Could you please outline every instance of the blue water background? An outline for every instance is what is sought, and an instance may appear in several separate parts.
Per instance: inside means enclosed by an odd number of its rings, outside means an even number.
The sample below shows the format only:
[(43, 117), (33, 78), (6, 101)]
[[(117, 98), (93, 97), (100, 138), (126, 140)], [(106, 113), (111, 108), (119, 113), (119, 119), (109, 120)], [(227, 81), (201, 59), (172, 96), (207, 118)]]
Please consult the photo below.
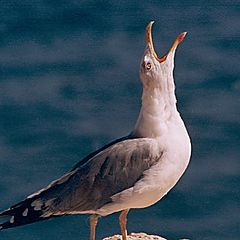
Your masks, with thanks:
[[(240, 123), (239, 34), (240, 25), (239, 16), (239, 1), (76, 1), (50, 1), (36, 0), (8, 1), (2, 0), (0, 4), (0, 210), (8, 207), (60, 176), (87, 154), (114, 139), (130, 132), (136, 120), (140, 108), (141, 86), (138, 75), (140, 59), (144, 49), (145, 26), (151, 20), (155, 20), (153, 31), (156, 50), (160, 55), (166, 52), (177, 35), (184, 31), (188, 32), (186, 39), (179, 47), (176, 54), (175, 80), (177, 89), (178, 107), (185, 121), (192, 139), (193, 149), (191, 163), (186, 173), (177, 185), (163, 200), (150, 208), (130, 211), (128, 227), (129, 232), (145, 232), (164, 236), (171, 240), (185, 237), (195, 240), (240, 240)], [(68, 216), (0, 232), (0, 240), (45, 240), (56, 239), (61, 240), (88, 239), (88, 216)], [(97, 231), (98, 238), (119, 232), (117, 214), (101, 219)]]

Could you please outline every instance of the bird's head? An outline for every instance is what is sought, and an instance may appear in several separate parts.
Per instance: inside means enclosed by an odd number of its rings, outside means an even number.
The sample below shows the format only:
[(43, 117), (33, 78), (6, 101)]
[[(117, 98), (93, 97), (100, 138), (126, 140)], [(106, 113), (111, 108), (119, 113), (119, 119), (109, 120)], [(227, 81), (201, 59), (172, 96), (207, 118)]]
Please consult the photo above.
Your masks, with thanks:
[(174, 88), (173, 78), (174, 58), (175, 51), (179, 43), (183, 40), (187, 33), (185, 32), (182, 33), (177, 37), (169, 51), (164, 55), (162, 57), (158, 57), (158, 56), (154, 49), (151, 30), (154, 22), (152, 20), (146, 28), (146, 46), (140, 67), (140, 77), (143, 83), (144, 87), (156, 88), (155, 87), (166, 89), (165, 88), (170, 88), (169, 84), (173, 85)]

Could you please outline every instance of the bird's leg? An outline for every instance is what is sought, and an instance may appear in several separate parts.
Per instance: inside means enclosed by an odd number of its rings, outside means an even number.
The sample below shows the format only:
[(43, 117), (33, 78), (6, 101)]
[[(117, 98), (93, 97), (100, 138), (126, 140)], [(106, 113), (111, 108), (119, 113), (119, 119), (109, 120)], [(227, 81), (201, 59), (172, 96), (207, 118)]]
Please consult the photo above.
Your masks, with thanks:
[(127, 240), (127, 231), (126, 227), (127, 219), (127, 215), (129, 211), (129, 209), (125, 209), (127, 210), (123, 210), (120, 215), (119, 218), (119, 222), (122, 236), (122, 240)]
[(91, 215), (90, 220), (90, 240), (95, 240), (96, 224), (97, 226), (99, 216), (95, 214), (93, 215)]

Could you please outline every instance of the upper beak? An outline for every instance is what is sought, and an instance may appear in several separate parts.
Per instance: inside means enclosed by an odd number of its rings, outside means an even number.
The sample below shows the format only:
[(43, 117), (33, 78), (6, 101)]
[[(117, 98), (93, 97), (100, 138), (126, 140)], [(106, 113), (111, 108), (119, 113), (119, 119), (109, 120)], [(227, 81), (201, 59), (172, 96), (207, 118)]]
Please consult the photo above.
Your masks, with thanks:
[(152, 38), (152, 34), (151, 32), (154, 21), (151, 21), (146, 28), (146, 44), (149, 48), (152, 54), (159, 63), (161, 63), (165, 61), (170, 52), (172, 52), (176, 49), (180, 42), (182, 42), (185, 37), (187, 33), (188, 32), (184, 32), (179, 35), (174, 42), (172, 46), (168, 52), (166, 54), (159, 58), (154, 49)]

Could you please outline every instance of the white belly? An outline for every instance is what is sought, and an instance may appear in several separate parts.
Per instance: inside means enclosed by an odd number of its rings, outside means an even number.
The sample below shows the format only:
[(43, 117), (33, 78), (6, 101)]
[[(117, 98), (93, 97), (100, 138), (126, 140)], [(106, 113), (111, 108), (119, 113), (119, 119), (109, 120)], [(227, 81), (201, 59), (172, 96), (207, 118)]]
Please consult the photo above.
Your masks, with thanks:
[(179, 124), (174, 123), (169, 126), (166, 136), (162, 136), (156, 141), (159, 141), (159, 148), (163, 150), (163, 153), (158, 163), (147, 170), (143, 173), (143, 177), (132, 187), (112, 196), (112, 202), (103, 206), (103, 207), (97, 210), (96, 213), (103, 216), (119, 211), (126, 209), (135, 208), (142, 208), (147, 207), (155, 203), (161, 199), (178, 181), (183, 174), (187, 167), (190, 159), (191, 151), (191, 145), (189, 137), (184, 125), (182, 121), (180, 121)]
[[(96, 213), (103, 216), (108, 215), (112, 213), (126, 209), (135, 208), (142, 208), (147, 207), (155, 203), (161, 199), (178, 181), (186, 169), (189, 162), (190, 156), (190, 142), (188, 138), (185, 143), (177, 143), (181, 145), (176, 148), (176, 145), (172, 143), (168, 146), (173, 146), (166, 149), (158, 163), (150, 168), (144, 172), (144, 177), (139, 180), (134, 186), (121, 192), (117, 194), (112, 197), (113, 202), (106, 205), (96, 211)], [(183, 144), (186, 146), (181, 146)]]

